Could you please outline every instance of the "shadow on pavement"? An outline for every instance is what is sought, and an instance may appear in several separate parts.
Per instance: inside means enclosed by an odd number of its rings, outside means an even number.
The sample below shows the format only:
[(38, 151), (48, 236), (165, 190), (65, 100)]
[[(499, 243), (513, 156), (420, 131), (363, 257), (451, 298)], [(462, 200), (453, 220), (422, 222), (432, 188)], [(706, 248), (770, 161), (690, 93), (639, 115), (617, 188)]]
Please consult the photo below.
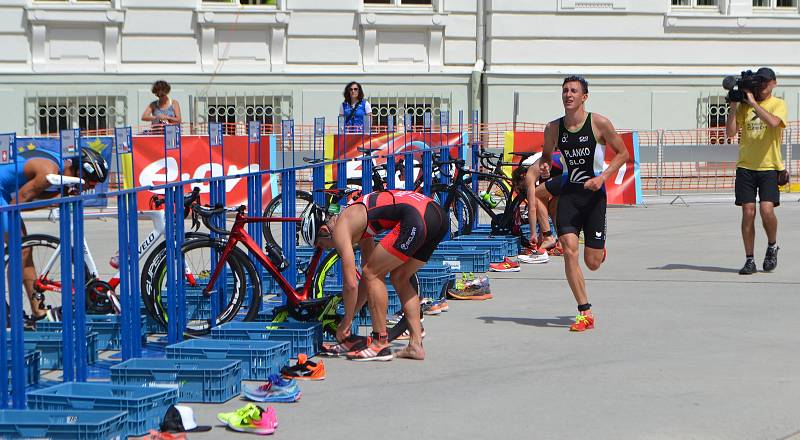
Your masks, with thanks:
[(690, 270), (708, 272), (731, 273), (738, 273), (738, 269), (731, 268), (727, 268), (711, 266), (700, 266), (684, 264), (669, 264), (659, 267), (651, 267), (647, 270)]
[(561, 316), (550, 318), (526, 318), (504, 317), (483, 316), (477, 318), (484, 321), (485, 324), (493, 324), (496, 322), (510, 322), (522, 325), (541, 327), (562, 328), (570, 327), (574, 320), (574, 316)]

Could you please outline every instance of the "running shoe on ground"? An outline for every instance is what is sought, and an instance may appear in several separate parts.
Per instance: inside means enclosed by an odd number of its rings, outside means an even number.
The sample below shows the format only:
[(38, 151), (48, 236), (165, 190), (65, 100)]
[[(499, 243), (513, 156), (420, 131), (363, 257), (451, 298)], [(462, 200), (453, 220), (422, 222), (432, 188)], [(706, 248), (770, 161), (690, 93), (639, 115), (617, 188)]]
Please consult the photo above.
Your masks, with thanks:
[(360, 362), (369, 361), (390, 361), (393, 357), (391, 347), (388, 342), (388, 335), (383, 335), (383, 337), (379, 337), (377, 333), (372, 333), (369, 345), (364, 349), (353, 351), (347, 354), (347, 359)]
[(261, 416), (264, 409), (252, 403), (249, 403), (233, 412), (223, 413), (218, 413), (217, 417), (220, 422), (224, 424), (228, 424), (229, 420), (234, 420), (241, 421), (245, 419), (256, 419), (260, 420)]
[(274, 433), (278, 425), (277, 417), (273, 407), (269, 407), (265, 410), (260, 407), (256, 407), (261, 411), (258, 418), (250, 417), (230, 417), (227, 422), (227, 426), (235, 431), (251, 433), (259, 435), (269, 435)]
[(327, 356), (337, 357), (346, 355), (348, 352), (365, 348), (368, 342), (367, 337), (354, 335), (350, 335), (345, 340), (340, 343), (324, 343), (319, 354)]
[(439, 306), (438, 303), (429, 301), (422, 304), (421, 303), (421, 307), (423, 314), (428, 315), (438, 315), (442, 313), (442, 311)]
[(570, 331), (577, 332), (582, 332), (589, 329), (593, 329), (595, 320), (592, 314), (580, 314), (576, 316), (575, 321), (570, 327)]
[(746, 263), (745, 264), (739, 272), (740, 275), (748, 275), (753, 274), (757, 272), (757, 269), (755, 263), (753, 259), (747, 259)]
[(779, 247), (776, 245), (772, 247), (768, 246), (765, 258), (763, 262), (763, 270), (766, 272), (771, 272), (776, 268), (777, 264), (777, 258)]
[(259, 402), (277, 402), (288, 403), (297, 401), (302, 395), (301, 391), (297, 383), (292, 379), (285, 379), (277, 375), (270, 375), (266, 383), (254, 388), (244, 387), (244, 394), (248, 399)]
[(493, 298), (493, 296), (490, 291), (488, 287), (475, 287), (469, 286), (463, 290), (451, 289), (448, 290), (448, 294), (451, 298), (461, 300), (485, 300)]
[(439, 308), (442, 312), (446, 312), (449, 311), (449, 306), (446, 298), (441, 298), (437, 300), (436, 301), (437, 304), (438, 302)]
[(522, 263), (531, 264), (543, 264), (549, 262), (549, 256), (547, 251), (541, 250), (528, 255), (522, 255), (518, 256), (518, 260)]
[[(395, 339), (398, 340), (406, 340), (410, 339), (410, 334), (408, 330), (406, 330), (400, 335)], [(424, 328), (423, 327), (421, 337), (424, 339), (426, 337), (426, 333)]]
[(292, 366), (286, 366), (281, 369), (281, 374), (284, 378), (300, 380), (324, 380), (326, 376), (325, 367), (323, 361), (313, 362), (309, 360), (306, 354), (302, 353), (298, 355), (298, 359), (296, 364)]
[(490, 271), (499, 272), (516, 272), (520, 271), (520, 267), (519, 263), (511, 260), (506, 256), (503, 261), (498, 263), (493, 263), (489, 265)]

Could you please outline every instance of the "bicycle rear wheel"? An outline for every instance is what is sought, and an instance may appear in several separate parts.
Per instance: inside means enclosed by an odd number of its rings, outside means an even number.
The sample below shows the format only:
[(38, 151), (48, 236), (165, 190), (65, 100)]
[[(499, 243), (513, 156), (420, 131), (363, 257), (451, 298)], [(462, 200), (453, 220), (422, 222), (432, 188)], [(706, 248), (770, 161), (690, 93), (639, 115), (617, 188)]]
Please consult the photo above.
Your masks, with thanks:
[[(186, 322), (185, 333), (191, 336), (201, 336), (209, 333), (211, 327), (233, 320), (240, 310), (247, 295), (247, 271), (239, 255), (234, 251), (225, 262), (218, 261), (226, 244), (221, 240), (198, 239), (185, 242), (182, 248), (185, 264), (184, 272), (181, 277), (186, 293)], [(153, 297), (148, 299), (154, 306), (154, 318), (165, 328), (168, 322), (168, 305), (166, 291), (167, 274), (166, 252), (154, 259), (152, 267), (145, 267), (143, 284), (147, 286), (147, 293)], [(224, 296), (221, 302), (219, 314), (214, 318), (212, 326), (211, 305), (212, 297), (206, 297), (202, 292), (217, 264), (225, 264), (224, 276), (217, 281), (223, 284), (220, 292)], [(257, 296), (260, 302), (260, 294), (251, 296)], [(257, 306), (253, 308), (257, 314)]]
[[(62, 302), (60, 285), (61, 281), (60, 238), (45, 234), (30, 234), (22, 238), (23, 276), (23, 292), (27, 293), (34, 291), (38, 292), (44, 299), (45, 306), (55, 308), (60, 307)], [(36, 272), (33, 279), (25, 281), (24, 259), (29, 252)], [(8, 285), (8, 255), (6, 251), (5, 258), (6, 273), (5, 300), (10, 311), (9, 295), (10, 289)], [(32, 316), (29, 302), (26, 297), (23, 301), (23, 310), (26, 315)], [(88, 268), (84, 263), (85, 279), (86, 283), (90, 281), (90, 273)], [(87, 312), (91, 311), (91, 305), (94, 299), (87, 296)]]
[[(266, 243), (273, 243), (283, 247), (282, 242), (282, 228), (283, 222), (266, 222), (262, 224), (262, 232)], [(296, 217), (302, 217), (313, 202), (313, 196), (310, 192), (302, 191), (297, 191), (295, 201), (295, 211)], [(281, 194), (277, 194), (268, 204), (264, 210), (263, 217), (285, 217), (284, 213)], [(300, 245), (301, 227), (301, 223), (296, 223), (296, 244)]]

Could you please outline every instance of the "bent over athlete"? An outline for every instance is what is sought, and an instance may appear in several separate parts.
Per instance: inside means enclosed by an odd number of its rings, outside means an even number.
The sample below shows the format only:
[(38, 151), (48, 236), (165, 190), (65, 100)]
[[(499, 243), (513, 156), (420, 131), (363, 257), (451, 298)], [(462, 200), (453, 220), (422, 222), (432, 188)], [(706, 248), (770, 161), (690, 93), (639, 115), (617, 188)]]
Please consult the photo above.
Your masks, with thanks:
[[(565, 272), (567, 280), (578, 305), (578, 313), (575, 323), (570, 327), (570, 331), (583, 331), (594, 328), (594, 318), (586, 291), (585, 280), (579, 265), (578, 235), (583, 229), (585, 239), (584, 262), (591, 271), (597, 270), (605, 260), (606, 220), (606, 201), (605, 182), (608, 176), (613, 176), (628, 159), (628, 153), (622, 140), (609, 120), (604, 116), (587, 112), (584, 107), (588, 97), (588, 83), (583, 77), (569, 76), (563, 80), (561, 97), (565, 112), (564, 116), (549, 123), (545, 128), (543, 152), (539, 164), (542, 175), (547, 175), (550, 171), (551, 157), (556, 145), (561, 152), (564, 168), (562, 176), (550, 180), (536, 189), (538, 197), (559, 196), (556, 217), (557, 232), (564, 251)], [(605, 170), (605, 146), (612, 148), (616, 155)]]
[[(370, 193), (361, 197), (339, 214), (325, 221), (323, 209), (313, 206), (302, 224), (303, 239), (309, 244), (338, 250), (341, 259), (344, 282), (343, 293), (345, 315), (337, 331), (337, 339), (341, 343), (327, 348), (328, 354), (347, 354), (348, 359), (358, 361), (391, 360), (393, 356), (389, 345), (386, 323), (388, 293), (384, 280), (388, 273), (400, 299), (409, 327), (410, 340), (408, 345), (395, 356), (422, 360), (426, 356), (423, 348), (419, 297), (410, 282), (411, 277), (426, 263), (447, 231), (448, 223), (441, 207), (429, 197), (412, 191), (390, 190)], [(366, 342), (349, 334), (355, 313), (368, 301), (373, 330)], [(353, 247), (358, 244), (362, 254), (362, 279), (358, 282)], [(376, 246), (373, 237), (384, 231), (390, 231)]]

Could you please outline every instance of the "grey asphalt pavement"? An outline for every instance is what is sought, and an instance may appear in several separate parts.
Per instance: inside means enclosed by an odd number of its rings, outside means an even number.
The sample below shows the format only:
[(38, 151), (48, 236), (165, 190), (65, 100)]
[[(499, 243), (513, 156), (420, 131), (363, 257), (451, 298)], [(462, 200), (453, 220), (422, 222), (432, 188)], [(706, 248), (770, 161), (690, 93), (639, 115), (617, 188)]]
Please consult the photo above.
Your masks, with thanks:
[[(275, 405), (280, 423), (276, 436), (283, 439), (372, 438), (392, 439), (579, 438), (608, 439), (783, 439), (800, 437), (800, 381), (796, 308), (800, 302), (800, 205), (796, 196), (784, 196), (784, 205), (778, 209), (780, 254), (777, 271), (744, 277), (736, 273), (744, 261), (739, 228), (740, 210), (731, 203), (691, 203), (689, 207), (652, 204), (647, 208), (610, 208), (608, 215), (608, 259), (598, 272), (585, 272), (598, 327), (579, 335), (568, 331), (576, 306), (564, 277), (562, 258), (555, 257), (545, 265), (524, 265), (519, 273), (490, 274), (494, 299), (480, 302), (450, 301), (450, 312), (425, 318), (427, 359), (423, 362), (398, 359), (383, 363), (359, 363), (326, 358), (327, 380), (302, 384), (303, 396), (299, 403)], [(238, 398), (221, 405), (194, 405), (199, 423), (215, 425), (214, 431), (189, 437), (199, 439), (250, 436), (227, 431), (215, 421), (216, 412), (233, 410), (246, 403)], [(767, 241), (757, 219), (756, 259), (760, 269)], [(99, 237), (112, 238), (113, 224), (94, 229)]]

